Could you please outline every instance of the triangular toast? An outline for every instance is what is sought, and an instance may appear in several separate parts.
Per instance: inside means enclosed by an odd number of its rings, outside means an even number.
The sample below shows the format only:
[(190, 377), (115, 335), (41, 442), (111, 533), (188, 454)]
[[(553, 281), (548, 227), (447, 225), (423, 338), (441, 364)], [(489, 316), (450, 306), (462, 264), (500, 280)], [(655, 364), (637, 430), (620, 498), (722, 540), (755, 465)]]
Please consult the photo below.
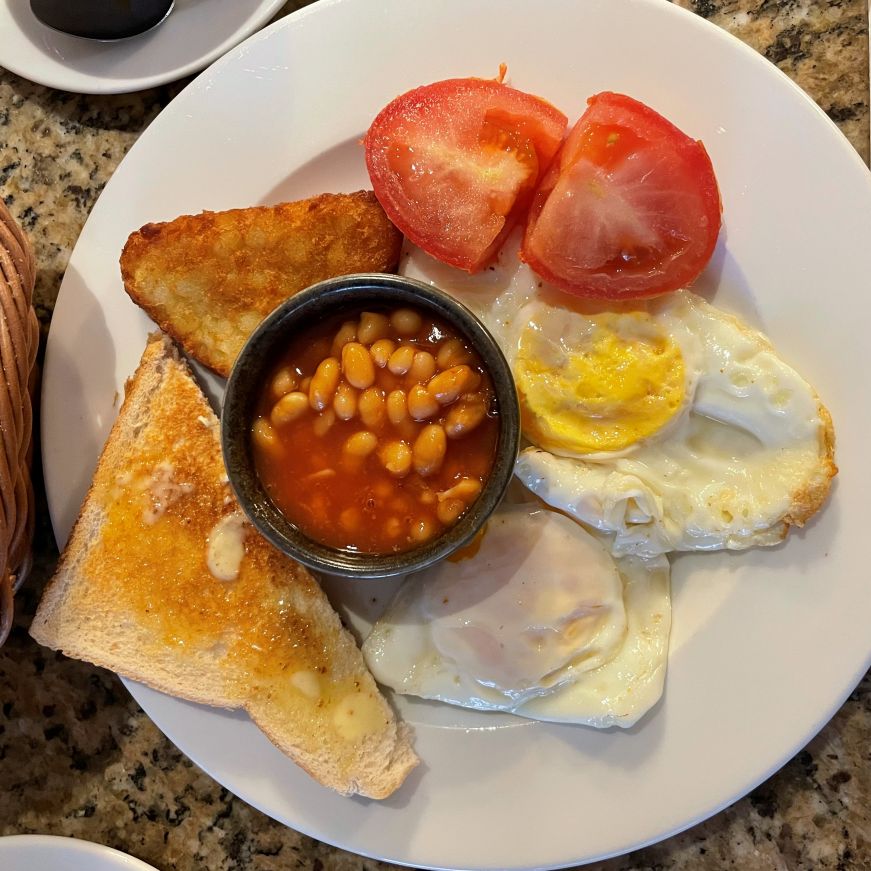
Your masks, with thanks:
[(406, 725), (398, 722), (367, 669), (358, 648), (309, 572), (270, 546), (243, 518), (229, 486), (220, 450), (218, 420), (171, 341), (157, 333), (151, 337), (101, 457), (92, 484), (55, 575), (44, 594), (30, 631), (36, 641), (191, 701), (230, 708), (245, 708), (270, 739), (317, 780), (341, 793), (383, 798), (393, 792), (417, 763)]

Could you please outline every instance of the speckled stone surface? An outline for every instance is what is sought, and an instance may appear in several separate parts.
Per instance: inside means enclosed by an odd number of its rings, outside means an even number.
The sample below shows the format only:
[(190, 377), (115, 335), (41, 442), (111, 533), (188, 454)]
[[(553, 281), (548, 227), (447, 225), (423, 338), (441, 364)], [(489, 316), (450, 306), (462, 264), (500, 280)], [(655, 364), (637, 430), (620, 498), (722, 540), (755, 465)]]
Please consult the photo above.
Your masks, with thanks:
[[(38, 531), (36, 569), (20, 600), (17, 626), (7, 647), (0, 651), (0, 835), (33, 832), (76, 836), (123, 849), (162, 870), (258, 871), (278, 869), (371, 869), (388, 867), (321, 844), (276, 823), (240, 801), (199, 770), (165, 739), (111, 674), (38, 648), (25, 633), (41, 588), (57, 560), (49, 528), (43, 520)], [(871, 869), (871, 679), (867, 677), (827, 727), (795, 759), (746, 798), (710, 820), (659, 845), (589, 867), (603, 871), (755, 869)], [(118, 97), (86, 97), (52, 91), (0, 70), (0, 194), (32, 237), (39, 264), (36, 304), (43, 327), (47, 327), (65, 264), (91, 207), (129, 146), (185, 83)], [(834, 119), (867, 162), (869, 157), (868, 29), (866, 0), (677, 0), (683, 5), (740, 37), (787, 73)]]

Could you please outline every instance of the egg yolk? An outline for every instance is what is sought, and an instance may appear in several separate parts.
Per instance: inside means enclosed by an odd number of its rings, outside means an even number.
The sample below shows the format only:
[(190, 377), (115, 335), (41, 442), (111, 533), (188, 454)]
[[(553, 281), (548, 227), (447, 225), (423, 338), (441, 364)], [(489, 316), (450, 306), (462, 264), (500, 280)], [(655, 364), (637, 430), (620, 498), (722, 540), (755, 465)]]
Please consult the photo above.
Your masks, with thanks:
[(524, 434), (539, 447), (559, 453), (584, 454), (622, 450), (661, 430), (681, 409), (686, 393), (685, 364), (679, 347), (657, 327), (648, 313), (608, 313), (586, 316), (565, 312), (565, 319), (559, 325), (547, 318), (533, 318), (521, 334), (515, 365), (515, 375), (521, 406)]

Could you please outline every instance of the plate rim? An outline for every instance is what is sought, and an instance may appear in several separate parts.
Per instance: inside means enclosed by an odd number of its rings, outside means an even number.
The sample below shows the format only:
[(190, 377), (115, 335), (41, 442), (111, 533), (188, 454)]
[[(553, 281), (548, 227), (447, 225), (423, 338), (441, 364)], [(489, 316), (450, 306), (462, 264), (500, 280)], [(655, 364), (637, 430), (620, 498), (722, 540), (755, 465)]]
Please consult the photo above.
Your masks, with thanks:
[[(839, 701), (830, 709), (825, 710), (816, 720), (812, 731), (790, 747), (762, 773), (756, 777), (738, 794), (726, 799), (712, 809), (694, 817), (678, 827), (651, 839), (611, 853), (594, 856), (581, 861), (591, 862), (625, 854), (629, 850), (638, 849), (671, 837), (715, 815), (744, 796), (778, 770), (816, 735), (840, 708), (871, 665), (871, 649), (859, 673), (850, 676)], [(775, 70), (806, 103), (812, 106), (818, 118), (824, 119), (829, 129), (837, 132), (837, 138), (862, 168), (866, 175), (869, 188), (871, 188), (871, 176), (856, 150), (836, 125), (823, 111), (816, 102), (782, 71), (768, 61), (748, 45), (718, 26), (681, 7), (674, 6), (661, 0), (631, 0), (646, 5), (664, 5), (676, 12), (691, 17), (695, 25), (707, 26), (734, 47), (738, 46), (769, 72)], [(269, 39), (272, 31), (291, 26), (298, 17), (314, 14), (316, 7), (329, 7), (364, 2), (364, 0), (321, 0), (318, 3), (305, 7), (273, 23), (250, 39)], [(338, 844), (342, 849), (353, 849), (357, 854), (414, 867), (438, 868), (447, 866), (418, 864)], [(240, 791), (236, 793), (247, 802), (273, 818), (277, 818), (274, 811), (268, 809), (257, 800)], [(320, 832), (309, 830), (297, 823), (286, 823), (295, 829), (318, 839), (333, 843)], [(230, 52), (213, 65), (213, 70), (224, 64), (231, 63), (234, 53)], [(212, 771), (186, 749), (184, 752), (213, 777)], [(551, 865), (547, 867), (570, 867), (579, 863), (577, 859), (561, 865)], [(128, 689), (137, 683), (123, 679)], [(140, 144), (141, 138), (134, 145), (132, 151)], [(139, 701), (137, 694), (131, 689), (133, 696)]]
[(110, 846), (78, 837), (46, 834), (12, 834), (0, 837), (0, 856), (9, 847), (13, 848), (20, 846), (26, 849), (45, 847), (92, 857), (98, 856), (110, 859), (120, 868), (124, 869), (144, 871), (157, 871), (153, 866), (134, 856)]
[[(192, 74), (199, 73), (231, 51), (259, 30), (288, 0), (260, 0), (258, 7), (252, 11), (247, 21), (228, 38), (205, 53), (177, 67), (149, 75), (131, 79), (100, 77), (85, 73), (74, 73), (83, 80), (81, 84), (72, 83), (63, 76), (46, 75), (37, 69), (35, 75), (33, 68), (27, 68), (0, 58), (0, 66), (17, 76), (41, 86), (83, 95), (103, 96), (138, 92), (173, 82)], [(9, 13), (17, 39), (24, 38), (13, 15)], [(157, 28), (165, 26), (163, 21)]]

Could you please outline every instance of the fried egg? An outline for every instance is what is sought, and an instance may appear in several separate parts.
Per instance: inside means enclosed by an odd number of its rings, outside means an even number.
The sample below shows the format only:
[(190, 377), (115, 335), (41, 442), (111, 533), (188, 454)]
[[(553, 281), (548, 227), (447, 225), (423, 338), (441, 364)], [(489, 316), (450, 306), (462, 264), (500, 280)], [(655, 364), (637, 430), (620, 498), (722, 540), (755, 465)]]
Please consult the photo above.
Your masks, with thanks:
[(767, 338), (688, 290), (648, 300), (609, 304), (583, 301), (547, 286), (516, 258), (516, 250), (507, 244), (494, 268), (481, 275), (466, 276), (440, 266), (413, 249), (403, 263), (405, 274), (436, 283), (472, 308), (490, 328), (510, 363), (518, 389), (526, 447), (515, 466), (518, 478), (544, 501), (608, 536), (613, 554), (648, 556), (683, 550), (741, 549), (780, 542), (792, 525), (802, 525), (824, 502), (834, 473), (832, 421), (812, 387), (779, 357)]
[(529, 718), (597, 726), (631, 726), (657, 702), (663, 690), (670, 623), (669, 566), (664, 557), (647, 560), (631, 557), (615, 561), (600, 541), (567, 516), (529, 503), (503, 507), (491, 518), (478, 545), (458, 561), (446, 561), (407, 579), (362, 646), (365, 659), (376, 679), (396, 691), (476, 709), (506, 711)]

